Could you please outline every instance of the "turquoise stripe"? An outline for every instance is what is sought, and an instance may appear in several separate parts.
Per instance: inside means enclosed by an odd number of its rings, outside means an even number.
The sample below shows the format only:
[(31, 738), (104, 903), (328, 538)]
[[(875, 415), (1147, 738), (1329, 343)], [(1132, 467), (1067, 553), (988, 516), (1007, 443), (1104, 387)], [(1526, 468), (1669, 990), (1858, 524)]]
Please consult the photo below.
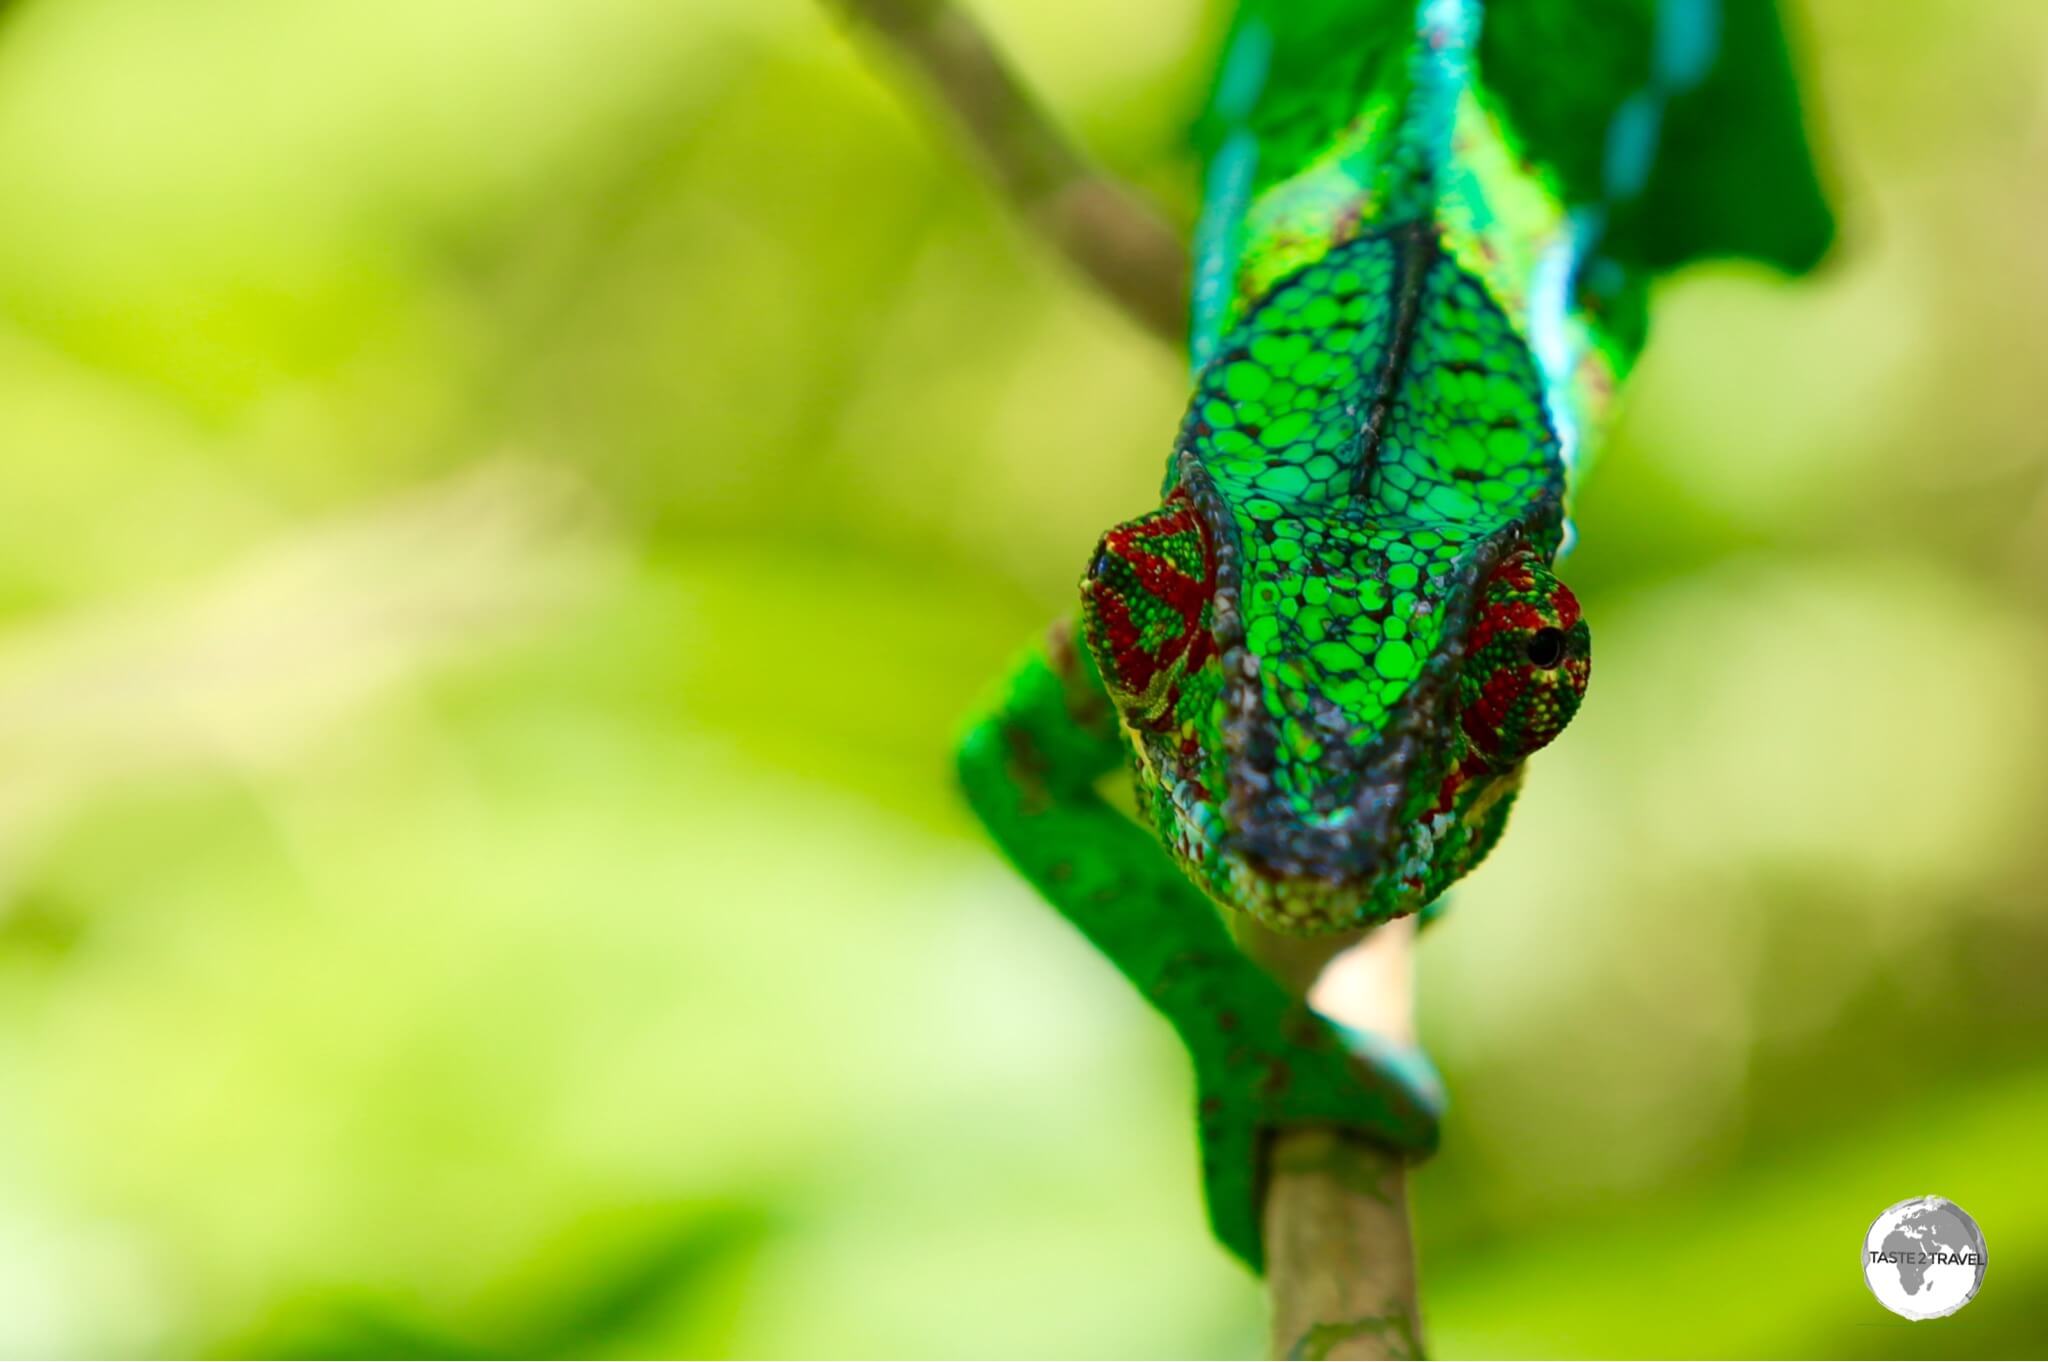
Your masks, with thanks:
[(1242, 24), (1223, 60), (1212, 102), (1212, 112), (1232, 129), (1213, 156), (1205, 173), (1203, 205), (1194, 231), (1189, 340), (1191, 368), (1200, 370), (1220, 340), (1242, 247), (1242, 221), (1248, 208), (1258, 161), (1256, 138), (1243, 125), (1262, 95), (1269, 70), (1274, 38), (1265, 22), (1254, 19)]
[(1696, 87), (1704, 80), (1719, 54), (1721, 15), (1718, 0), (1665, 0), (1657, 7), (1653, 54), (1654, 79), (1670, 94), (1682, 94)]
[(1213, 353), (1221, 338), (1242, 248), (1243, 221), (1248, 205), (1258, 159), (1257, 139), (1246, 129), (1231, 134), (1212, 158), (1206, 178), (1203, 209), (1194, 233), (1191, 302), (1190, 362), (1198, 372)]

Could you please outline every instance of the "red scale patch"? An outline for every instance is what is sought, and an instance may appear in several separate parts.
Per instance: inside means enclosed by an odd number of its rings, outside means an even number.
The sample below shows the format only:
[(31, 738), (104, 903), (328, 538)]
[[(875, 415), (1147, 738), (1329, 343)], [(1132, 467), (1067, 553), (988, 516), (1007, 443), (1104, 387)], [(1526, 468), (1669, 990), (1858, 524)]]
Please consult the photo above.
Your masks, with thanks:
[(1588, 639), (1577, 599), (1530, 554), (1518, 554), (1501, 563), (1484, 582), (1476, 617), (1466, 640), (1464, 672), (1460, 682), (1460, 722), (1467, 749), (1445, 777), (1435, 812), (1448, 808), (1467, 784), (1509, 770), (1558, 735), (1577, 709), (1589, 678)]
[(1529, 667), (1512, 667), (1499, 669), (1487, 677), (1475, 702), (1467, 704), (1462, 717), (1464, 730), (1478, 748), (1490, 754), (1496, 750), (1499, 733), (1530, 683)]
[[(1091, 642), (1099, 663), (1135, 720), (1163, 728), (1171, 722), (1180, 678), (1203, 665), (1217, 650), (1203, 617), (1216, 588), (1216, 559), (1203, 519), (1178, 493), (1159, 511), (1111, 530), (1104, 536), (1082, 588)], [(1175, 538), (1198, 545), (1201, 575), (1191, 574), (1168, 547)]]

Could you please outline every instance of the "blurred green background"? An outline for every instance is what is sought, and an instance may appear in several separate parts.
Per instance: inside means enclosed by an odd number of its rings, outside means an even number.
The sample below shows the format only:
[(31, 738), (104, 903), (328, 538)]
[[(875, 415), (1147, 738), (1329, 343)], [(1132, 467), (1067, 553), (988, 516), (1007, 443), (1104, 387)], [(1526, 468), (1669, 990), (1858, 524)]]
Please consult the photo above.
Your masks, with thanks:
[[(868, 52), (802, 0), (20, 0), (0, 17), (0, 1342), (6, 1354), (1231, 1355), (1262, 1346), (1260, 1291), (1203, 1233), (1183, 1067), (1164, 1029), (984, 845), (949, 788), (950, 734), (1015, 648), (1061, 608), (1098, 530), (1150, 504), (1184, 390), (1180, 364), (1034, 253)], [(1624, 429), (1582, 499), (1572, 575), (1599, 631), (1598, 683), (1570, 738), (1537, 759), (1515, 827), (1422, 950), (1424, 1028), (1456, 1095), (1443, 1154), (1416, 1179), (1426, 1310), (1442, 1355), (2028, 1355), (2048, 1344), (2048, 919), (2042, 914), (2048, 463), (2043, 414), (2048, 10), (2036, 0), (1813, 0), (1796, 6), (1845, 231), (1831, 268), (1797, 288), (1736, 267), (1670, 281)], [(1220, 24), (1199, 0), (975, 4), (1083, 139), (1186, 216), (1193, 177), (1181, 138)], [(1888, 1203), (1933, 1191), (1959, 1200), (1989, 1237), (1989, 1282), (1959, 1317), (1915, 1326), (1882, 1313), (1860, 1282), (1860, 1235)]]

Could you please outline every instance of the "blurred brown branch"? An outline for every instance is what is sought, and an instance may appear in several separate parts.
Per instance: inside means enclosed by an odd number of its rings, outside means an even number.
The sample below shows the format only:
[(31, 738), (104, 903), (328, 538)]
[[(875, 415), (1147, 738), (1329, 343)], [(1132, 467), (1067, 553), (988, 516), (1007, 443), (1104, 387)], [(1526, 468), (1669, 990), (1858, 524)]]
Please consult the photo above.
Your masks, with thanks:
[(1061, 133), (974, 20), (949, 0), (836, 0), (854, 21), (866, 25), (926, 84), (979, 155), (985, 169), (1020, 217), (1067, 261), (1142, 326), (1176, 346), (1186, 343), (1189, 262), (1181, 237), (1142, 196), (1090, 164)]

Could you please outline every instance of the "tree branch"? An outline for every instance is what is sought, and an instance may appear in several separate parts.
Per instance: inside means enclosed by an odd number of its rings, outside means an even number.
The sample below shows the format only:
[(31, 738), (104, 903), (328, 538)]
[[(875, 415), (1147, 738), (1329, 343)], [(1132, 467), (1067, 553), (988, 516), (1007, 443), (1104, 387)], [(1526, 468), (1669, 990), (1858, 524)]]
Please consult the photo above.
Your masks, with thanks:
[[(1313, 1127), (1286, 1131), (1269, 1150), (1263, 1227), (1271, 1317), (1272, 1357), (1281, 1358), (1397, 1359), (1422, 1357), (1422, 1337), (1404, 1160), (1400, 1154), (1343, 1131)], [(1414, 1041), (1412, 953), (1416, 925), (1411, 917), (1388, 925), (1334, 959), (1315, 984), (1310, 1001), (1326, 1016), (1406, 1045)]]
[(1186, 344), (1189, 261), (1179, 234), (1137, 193), (1091, 165), (1054, 127), (1045, 112), (972, 18), (949, 0), (838, 0), (852, 19), (869, 27), (905, 66), (917, 74), (978, 154), (986, 172), (1026, 224), (1141, 326), (1177, 347)]
[(1271, 1356), (1276, 1358), (1411, 1359), (1423, 1356), (1404, 1162), (1399, 1155), (1349, 1134), (1326, 1128), (1301, 1128), (1280, 1135), (1270, 1152), (1264, 1229), (1271, 1318)]

